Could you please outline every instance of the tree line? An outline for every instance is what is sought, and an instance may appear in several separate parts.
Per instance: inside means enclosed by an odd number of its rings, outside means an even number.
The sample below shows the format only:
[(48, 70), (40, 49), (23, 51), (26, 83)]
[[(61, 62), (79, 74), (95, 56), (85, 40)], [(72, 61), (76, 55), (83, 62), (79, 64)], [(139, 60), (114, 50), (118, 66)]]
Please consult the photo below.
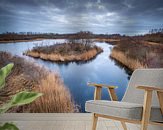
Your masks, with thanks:
[(160, 29), (151, 29), (149, 32), (149, 34), (162, 33), (163, 33), (163, 28), (158, 28)]

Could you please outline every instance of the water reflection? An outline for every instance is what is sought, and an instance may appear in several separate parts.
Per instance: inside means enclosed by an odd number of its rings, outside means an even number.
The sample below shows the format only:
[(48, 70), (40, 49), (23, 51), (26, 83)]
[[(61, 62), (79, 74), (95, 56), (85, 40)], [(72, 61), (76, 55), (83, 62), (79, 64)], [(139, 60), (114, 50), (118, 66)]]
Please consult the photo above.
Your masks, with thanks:
[(124, 65), (120, 62), (116, 60), (109, 56), (110, 59), (115, 62), (115, 65), (120, 67), (120, 68), (125, 70), (125, 71), (128, 75), (128, 79), (129, 81), (132, 74), (134, 72), (128, 68), (128, 67)]

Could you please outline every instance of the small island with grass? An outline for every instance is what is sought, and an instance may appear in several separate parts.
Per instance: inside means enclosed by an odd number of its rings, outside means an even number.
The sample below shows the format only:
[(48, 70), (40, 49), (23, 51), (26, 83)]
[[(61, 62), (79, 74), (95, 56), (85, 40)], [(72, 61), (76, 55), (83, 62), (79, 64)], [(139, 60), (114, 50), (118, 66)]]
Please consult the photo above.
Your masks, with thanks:
[(97, 56), (97, 55), (103, 51), (101, 48), (91, 43), (59, 43), (61, 44), (56, 44), (48, 46), (39, 46), (35, 47), (32, 49), (25, 52), (24, 51), (24, 55), (30, 56), (35, 58), (39, 58), (45, 60), (53, 61), (58, 62), (64, 62), (81, 61), (87, 61), (92, 59)]

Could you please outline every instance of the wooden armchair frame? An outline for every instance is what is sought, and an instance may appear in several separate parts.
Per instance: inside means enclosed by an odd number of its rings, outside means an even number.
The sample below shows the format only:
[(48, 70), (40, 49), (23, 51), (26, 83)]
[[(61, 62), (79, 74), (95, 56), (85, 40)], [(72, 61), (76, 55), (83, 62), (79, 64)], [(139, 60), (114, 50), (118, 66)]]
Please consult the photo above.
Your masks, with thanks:
[[(97, 114), (98, 113), (93, 113), (93, 119), (92, 126), (92, 130), (96, 130), (97, 123), (98, 119), (98, 117), (101, 117), (116, 120), (120, 121), (124, 130), (127, 130), (126, 122), (127, 123), (141, 124), (141, 130), (147, 130), (148, 124), (157, 125), (163, 126), (163, 123), (155, 122), (150, 122), (151, 105), (152, 101), (152, 94), (155, 90), (157, 93), (157, 94), (159, 101), (162, 114), (163, 114), (163, 89), (154, 87), (144, 86), (138, 86), (137, 88), (145, 91), (144, 96), (144, 103), (143, 107), (142, 120), (138, 121), (139, 120), (130, 120), (122, 118), (109, 116), (105, 115)], [(101, 91), (103, 87), (107, 88), (111, 99), (113, 101), (118, 101), (118, 99), (115, 92), (116, 86), (111, 86), (103, 84), (89, 83), (88, 82), (88, 86), (94, 86), (95, 88), (94, 96), (94, 100), (101, 100)]]

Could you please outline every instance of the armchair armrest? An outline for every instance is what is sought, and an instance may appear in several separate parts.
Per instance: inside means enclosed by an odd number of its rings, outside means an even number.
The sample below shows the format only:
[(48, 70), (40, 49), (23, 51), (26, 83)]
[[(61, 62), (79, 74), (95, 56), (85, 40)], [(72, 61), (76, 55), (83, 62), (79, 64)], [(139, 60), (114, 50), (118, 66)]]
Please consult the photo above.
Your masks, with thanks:
[(163, 89), (158, 87), (146, 86), (139, 86), (136, 88), (141, 89), (148, 91), (154, 91), (163, 92)]
[(99, 84), (93, 83), (88, 82), (87, 84), (88, 86), (92, 86), (96, 87), (95, 90), (94, 96), (94, 100), (100, 100), (101, 98), (101, 91), (102, 87), (103, 87), (107, 88), (110, 96), (111, 100), (116, 101), (118, 100), (117, 96), (115, 92), (115, 88), (117, 88), (117, 86), (111, 86), (103, 84)]
[(104, 84), (91, 83), (89, 82), (86, 84), (89, 86), (100, 87), (100, 88), (104, 87), (110, 89), (115, 89), (119, 87), (115, 86), (112, 86)]

